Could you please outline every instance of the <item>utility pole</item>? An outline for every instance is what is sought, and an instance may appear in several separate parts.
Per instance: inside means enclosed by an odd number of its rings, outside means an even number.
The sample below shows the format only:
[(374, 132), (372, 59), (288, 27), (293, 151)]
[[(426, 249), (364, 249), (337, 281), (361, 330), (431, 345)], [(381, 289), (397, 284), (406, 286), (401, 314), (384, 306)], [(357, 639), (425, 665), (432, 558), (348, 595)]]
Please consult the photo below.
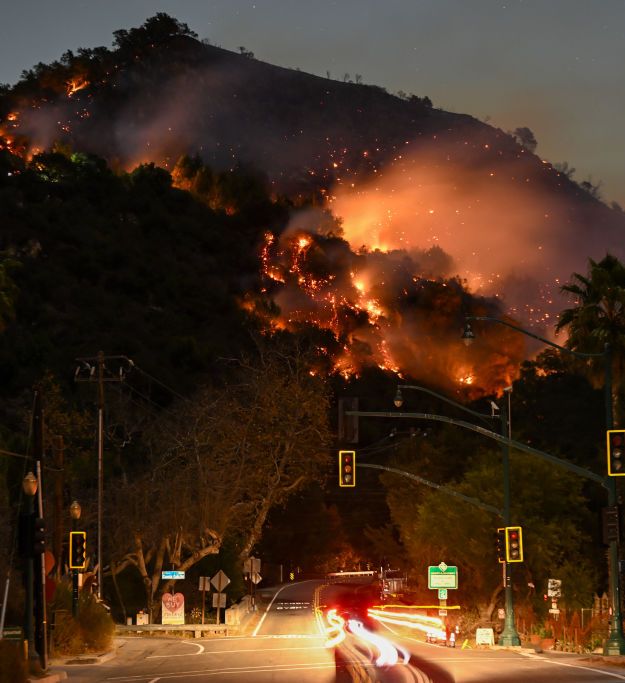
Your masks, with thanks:
[[(34, 575), (36, 579), (35, 602), (36, 621), (34, 634), (42, 669), (47, 671), (48, 665), (47, 623), (46, 594), (45, 590), (46, 580), (46, 572), (45, 551), (40, 553), (39, 558), (35, 558)], [(38, 480), (37, 493), (37, 516), (40, 519), (44, 520), (43, 499), (42, 461), (44, 450), (44, 414), (41, 394), (39, 388), (35, 392), (33, 418), (34, 454), (36, 465), (36, 476)]]
[[(98, 476), (97, 527), (97, 594), (100, 600), (102, 596), (103, 572), (102, 537), (103, 499), (104, 480), (103, 471), (104, 447), (104, 382), (123, 382), (127, 368), (124, 364), (132, 367), (132, 362), (125, 356), (105, 356), (103, 352), (99, 351), (96, 357), (82, 357), (75, 360), (80, 363), (75, 372), (75, 381), (97, 382), (98, 388), (98, 399), (97, 403), (98, 409), (97, 466)], [(116, 361), (118, 365), (118, 372), (114, 374), (109, 373), (105, 365), (105, 361)]]
[(58, 582), (61, 578), (62, 568), (63, 544), (64, 533), (63, 510), (64, 470), (64, 440), (62, 435), (58, 435), (53, 438), (54, 465), (57, 471), (54, 478), (54, 522), (53, 549), (56, 565), (55, 578)]

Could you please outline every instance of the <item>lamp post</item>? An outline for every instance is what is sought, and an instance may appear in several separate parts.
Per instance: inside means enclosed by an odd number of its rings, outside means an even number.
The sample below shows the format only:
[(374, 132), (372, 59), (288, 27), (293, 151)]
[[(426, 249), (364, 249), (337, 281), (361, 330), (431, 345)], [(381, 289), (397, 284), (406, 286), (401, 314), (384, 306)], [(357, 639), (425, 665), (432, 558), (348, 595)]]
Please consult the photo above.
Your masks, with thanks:
[[(493, 404), (493, 410), (490, 416), (470, 409), (433, 391), (415, 385), (399, 385), (394, 400), (395, 406), (399, 408), (403, 405), (402, 389), (414, 389), (431, 395), (483, 420), (495, 418), (495, 409), (499, 407), (500, 413), (501, 435), (507, 439), (507, 444), (502, 444), (503, 468), (503, 495), (504, 501), (503, 514), (504, 526), (510, 526), (510, 471), (509, 467), (510, 437), (509, 425), (505, 403), (500, 406)], [(501, 634), (499, 644), (509, 646), (519, 646), (521, 642), (515, 626), (513, 597), (511, 579), (511, 567), (507, 560), (504, 565), (505, 615), (504, 629)], [(508, 404), (510, 397), (508, 393)]]
[(27, 642), (27, 655), (31, 671), (35, 669), (38, 662), (38, 657), (35, 649), (34, 634), (34, 560), (33, 553), (34, 511), (34, 499), (38, 486), (38, 480), (32, 472), (28, 472), (21, 483), (26, 497), (26, 506), (27, 522), (29, 531), (28, 535), (25, 564), (25, 584), (26, 594), (24, 618), (24, 629)]
[[(465, 316), (465, 327), (462, 337), (466, 345), (471, 344), (475, 337), (470, 321), (484, 321), (497, 323), (535, 339), (547, 345), (565, 352), (575, 357), (584, 359), (593, 358), (602, 358), (604, 362), (604, 397), (606, 429), (610, 430), (613, 426), (612, 387), (612, 356), (610, 344), (605, 344), (603, 353), (586, 353), (573, 350), (558, 344), (518, 326), (501, 319), (488, 316)], [(604, 649), (604, 655), (618, 655), (625, 654), (625, 639), (623, 635), (621, 607), (620, 584), (618, 567), (619, 549), (619, 540), (609, 542), (609, 588), (612, 611), (609, 636)], [(606, 487), (608, 491), (608, 505), (612, 507), (617, 505), (616, 483), (613, 477), (607, 477)]]
[[(78, 575), (78, 569), (73, 568), (72, 571), (72, 614), (75, 619), (78, 614), (78, 600), (79, 596)], [(81, 506), (77, 501), (73, 501), (70, 507), (70, 513), (72, 520), (72, 531), (77, 531), (77, 523), (81, 515)]]

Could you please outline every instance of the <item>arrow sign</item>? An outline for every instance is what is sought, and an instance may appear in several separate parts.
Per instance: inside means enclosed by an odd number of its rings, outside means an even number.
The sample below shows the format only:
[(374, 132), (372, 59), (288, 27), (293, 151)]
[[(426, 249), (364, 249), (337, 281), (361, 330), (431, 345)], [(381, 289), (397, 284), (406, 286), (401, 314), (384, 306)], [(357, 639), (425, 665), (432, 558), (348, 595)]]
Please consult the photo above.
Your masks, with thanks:
[(211, 583), (219, 593), (229, 585), (230, 580), (221, 569), (211, 578)]

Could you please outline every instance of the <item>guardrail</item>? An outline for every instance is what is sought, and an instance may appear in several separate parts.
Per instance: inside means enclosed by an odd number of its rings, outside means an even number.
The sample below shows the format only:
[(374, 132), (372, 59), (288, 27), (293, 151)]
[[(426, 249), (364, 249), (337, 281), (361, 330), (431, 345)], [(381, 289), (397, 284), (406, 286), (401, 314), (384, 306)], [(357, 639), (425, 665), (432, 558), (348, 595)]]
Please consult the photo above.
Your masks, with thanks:
[(238, 632), (238, 627), (224, 624), (190, 624), (178, 625), (156, 624), (148, 624), (146, 625), (116, 625), (116, 633), (119, 635), (131, 633), (146, 633), (189, 632), (193, 632), (195, 638), (201, 638), (204, 634), (208, 634), (228, 636), (234, 632)]

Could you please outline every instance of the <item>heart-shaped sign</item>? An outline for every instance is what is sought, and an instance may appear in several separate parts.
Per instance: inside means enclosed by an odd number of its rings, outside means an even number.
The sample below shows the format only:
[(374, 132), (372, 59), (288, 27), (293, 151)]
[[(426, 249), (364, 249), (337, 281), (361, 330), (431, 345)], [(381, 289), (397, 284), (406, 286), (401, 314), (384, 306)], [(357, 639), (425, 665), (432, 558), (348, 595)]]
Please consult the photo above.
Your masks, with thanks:
[(175, 612), (182, 608), (184, 604), (184, 595), (181, 593), (169, 594), (171, 593), (167, 593), (163, 595), (162, 602), (163, 609), (171, 612)]

